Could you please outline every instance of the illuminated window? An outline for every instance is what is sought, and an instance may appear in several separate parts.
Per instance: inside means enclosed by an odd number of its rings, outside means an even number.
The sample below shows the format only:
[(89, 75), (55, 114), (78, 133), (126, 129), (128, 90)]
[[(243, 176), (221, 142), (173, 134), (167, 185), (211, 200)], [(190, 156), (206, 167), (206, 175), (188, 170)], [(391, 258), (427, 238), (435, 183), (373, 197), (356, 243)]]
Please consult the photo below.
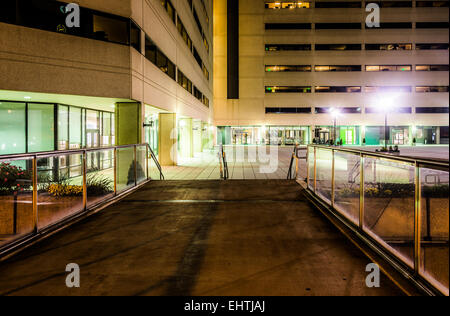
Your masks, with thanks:
[(318, 65), (316, 66), (315, 67), (315, 71), (318, 72), (354, 72), (361, 71), (361, 66), (359, 65), (330, 65), (332, 66), (324, 65)]
[(416, 65), (416, 71), (449, 71), (449, 65)]
[(434, 93), (449, 92), (449, 86), (417, 86), (416, 88), (416, 92), (419, 93)]
[(396, 92), (394, 93), (407, 92), (412, 92), (412, 87), (410, 86), (366, 86), (365, 88), (365, 92), (368, 93), (376, 93), (374, 92), (381, 93), (389, 93)]
[(366, 65), (366, 71), (369, 72), (392, 71), (412, 71), (412, 66), (410, 65)]
[(311, 49), (311, 44), (266, 44), (265, 46), (265, 50), (268, 51), (310, 51)]
[(278, 65), (272, 66), (267, 65), (265, 69), (266, 72), (311, 72), (311, 68), (313, 68), (309, 65)]
[(306, 8), (310, 8), (310, 2), (303, 2), (299, 1), (295, 2), (283, 2), (277, 1), (275, 2), (266, 2), (265, 4), (265, 8), (268, 9), (287, 9)]
[(354, 50), (361, 50), (362, 45), (360, 44), (316, 44), (315, 46), (315, 50), (319, 51), (320, 50), (331, 50), (335, 51)]

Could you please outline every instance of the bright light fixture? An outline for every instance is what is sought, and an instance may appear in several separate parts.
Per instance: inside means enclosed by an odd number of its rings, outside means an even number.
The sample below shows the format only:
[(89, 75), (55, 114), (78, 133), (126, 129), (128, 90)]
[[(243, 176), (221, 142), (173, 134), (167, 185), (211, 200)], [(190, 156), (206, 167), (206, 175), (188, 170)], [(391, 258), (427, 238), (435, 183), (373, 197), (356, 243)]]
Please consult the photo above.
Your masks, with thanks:
[(32, 98), (29, 96), (25, 96), (24, 99), (29, 100)]

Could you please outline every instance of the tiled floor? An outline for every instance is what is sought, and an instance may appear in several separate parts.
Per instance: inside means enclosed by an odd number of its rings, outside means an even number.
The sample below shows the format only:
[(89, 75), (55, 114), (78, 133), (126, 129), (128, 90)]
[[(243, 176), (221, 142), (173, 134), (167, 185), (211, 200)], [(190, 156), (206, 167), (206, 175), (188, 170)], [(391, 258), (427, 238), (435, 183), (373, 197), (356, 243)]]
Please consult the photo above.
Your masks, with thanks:
[[(287, 177), (293, 149), (292, 147), (267, 147), (245, 146), (226, 146), (225, 150), (228, 163), (229, 174), (229, 178), (235, 180), (260, 179), (286, 179)], [(163, 171), (166, 180), (215, 180), (220, 179), (220, 167), (218, 155), (219, 147), (214, 150), (208, 151), (198, 154), (193, 158), (180, 160), (178, 167), (163, 167)], [(306, 161), (302, 160), (299, 163), (301, 171), (300, 176), (304, 174), (303, 170)]]

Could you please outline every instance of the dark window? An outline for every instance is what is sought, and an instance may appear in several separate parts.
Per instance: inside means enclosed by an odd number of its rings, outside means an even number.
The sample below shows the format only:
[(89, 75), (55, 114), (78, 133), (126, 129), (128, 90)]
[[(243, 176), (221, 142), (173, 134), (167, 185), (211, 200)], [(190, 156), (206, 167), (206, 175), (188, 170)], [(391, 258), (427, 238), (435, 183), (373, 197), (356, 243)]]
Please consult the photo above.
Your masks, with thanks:
[(265, 109), (265, 113), (268, 114), (307, 114), (311, 113), (311, 109), (310, 107), (292, 108), (281, 108), (269, 107)]
[(141, 31), (139, 27), (132, 21), (131, 20), (130, 39), (130, 45), (134, 48), (139, 52), (141, 52)]
[(265, 46), (265, 50), (268, 51), (310, 51), (311, 49), (311, 44), (266, 44)]
[(448, 50), (449, 48), (449, 44), (447, 43), (419, 43), (417, 44), (416, 45), (416, 50)]
[(412, 1), (367, 1), (367, 3), (374, 3), (378, 4), (380, 8), (397, 8), (412, 7)]
[(416, 7), (449, 7), (449, 2), (448, 0), (446, 1), (416, 1)]
[(361, 23), (316, 23), (315, 25), (315, 29), (361, 29)]
[(447, 22), (417, 22), (416, 24), (416, 28), (442, 28), (446, 29), (449, 28), (449, 23)]
[(416, 71), (449, 71), (449, 65), (416, 65)]
[(410, 43), (393, 43), (391, 44), (366, 44), (365, 47), (366, 50), (412, 50), (412, 44)]
[(315, 110), (315, 114), (326, 114), (330, 113), (330, 108), (326, 107), (316, 107)]
[(360, 44), (316, 44), (314, 49), (319, 51), (322, 50), (332, 50), (336, 51), (353, 50), (361, 50), (362, 45)]
[(161, 2), (163, 6), (166, 10), (169, 16), (174, 23), (176, 23), (175, 16), (176, 16), (175, 12), (175, 8), (174, 7), (170, 1), (171, 0), (161, 0)]
[(442, 114), (449, 113), (449, 108), (447, 107), (416, 107), (416, 113), (421, 114)]
[(130, 45), (130, 19), (85, 8), (80, 7), (80, 27), (67, 28), (65, 21), (66, 19), (66, 14), (62, 9), (67, 3), (58, 1), (42, 0), (2, 0), (0, 6), (0, 21), (13, 24), (49, 31), (67, 34), (94, 39), (113, 42), (126, 45)]
[(360, 114), (362, 112), (360, 107), (342, 107), (344, 108), (339, 108), (340, 113), (347, 114)]
[(177, 28), (179, 33), (188, 47), (191, 52), (192, 52), (192, 41), (187, 32), (180, 18), (178, 16), (177, 21)]
[(416, 88), (416, 92), (419, 93), (434, 93), (449, 92), (449, 86), (417, 86)]
[(311, 24), (309, 23), (266, 23), (265, 25), (265, 29), (268, 30), (290, 30), (307, 29), (311, 29)]
[(205, 106), (209, 107), (209, 100), (204, 94), (203, 96), (202, 101)]
[(316, 65), (315, 67), (315, 71), (318, 72), (356, 72), (361, 71), (361, 65)]
[(267, 93), (311, 93), (311, 87), (307, 86), (266, 86), (265, 91)]
[(198, 52), (194, 46), (193, 54), (195, 59), (200, 67), (202, 68), (203, 63), (201, 58)]
[(359, 86), (316, 86), (315, 88), (315, 92), (318, 93), (360, 93), (361, 91), (361, 87)]
[(198, 28), (198, 29), (201, 35), (202, 33), (203, 35), (203, 31), (202, 26), (197, 13), (195, 9), (194, 8), (193, 13), (194, 19)]
[(154, 64), (156, 64), (156, 53), (157, 49), (156, 45), (152, 42), (148, 36), (146, 36), (145, 43), (145, 57)]
[(203, 96), (201, 92), (194, 86), (194, 96), (199, 100), (202, 102), (202, 96)]
[(361, 8), (361, 2), (356, 2), (353, 1), (349, 2), (315, 2), (315, 8)]
[(267, 72), (311, 72), (311, 68), (313, 68), (309, 65), (266, 65), (265, 70)]

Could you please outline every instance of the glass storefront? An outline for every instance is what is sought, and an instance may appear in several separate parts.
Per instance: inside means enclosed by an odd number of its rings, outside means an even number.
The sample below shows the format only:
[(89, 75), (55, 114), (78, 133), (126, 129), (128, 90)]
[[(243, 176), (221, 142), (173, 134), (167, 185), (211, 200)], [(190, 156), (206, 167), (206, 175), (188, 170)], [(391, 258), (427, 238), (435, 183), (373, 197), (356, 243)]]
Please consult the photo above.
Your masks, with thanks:
[(289, 146), (300, 145), (306, 145), (310, 143), (309, 134), (309, 127), (289, 126), (269, 126), (267, 133), (267, 140), (266, 144), (269, 145)]
[(158, 157), (159, 153), (159, 142), (158, 138), (159, 122), (159, 114), (153, 114), (155, 113), (146, 115), (144, 125), (145, 142), (149, 144), (155, 155)]
[(315, 132), (316, 140), (320, 143), (324, 144), (336, 137), (337, 142), (342, 140), (343, 145), (360, 145), (360, 126), (336, 126), (336, 132), (334, 126), (317, 126)]
[(242, 126), (234, 127), (217, 127), (217, 140), (218, 144), (229, 145), (268, 145), (291, 146), (296, 144), (303, 145), (309, 144), (309, 127), (293, 126), (270, 126), (266, 127), (256, 126), (250, 126), (246, 127)]
[(412, 140), (410, 134), (411, 129), (407, 126), (399, 126), (395, 127), (389, 126), (387, 130), (387, 135), (385, 136), (385, 126), (370, 126), (365, 128), (365, 133), (366, 145), (383, 145), (385, 141), (385, 137), (388, 138), (388, 146), (393, 145), (399, 145), (397, 146), (406, 145), (412, 145)]
[(115, 145), (114, 113), (88, 109), (66, 105), (47, 103), (40, 103), (8, 102), (0, 101), (0, 155), (27, 153), (74, 149), (106, 147)]

